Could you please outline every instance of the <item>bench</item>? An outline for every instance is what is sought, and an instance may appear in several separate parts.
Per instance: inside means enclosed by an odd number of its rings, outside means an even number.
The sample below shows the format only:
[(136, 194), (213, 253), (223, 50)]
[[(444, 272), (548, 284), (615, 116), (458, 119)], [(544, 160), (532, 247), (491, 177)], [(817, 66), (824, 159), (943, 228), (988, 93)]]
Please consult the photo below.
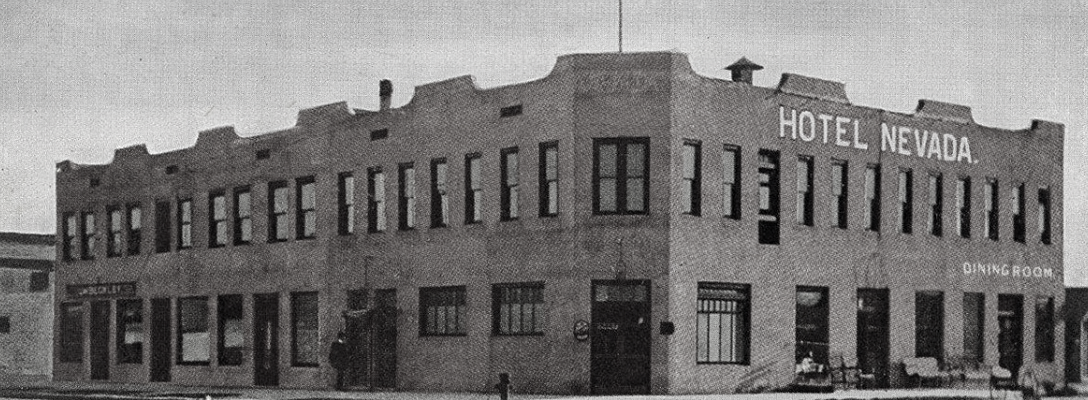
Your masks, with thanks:
[(915, 379), (918, 387), (923, 386), (925, 381), (935, 381), (938, 387), (942, 385), (949, 375), (945, 372), (940, 370), (937, 360), (932, 357), (916, 357), (914, 358), (907, 358), (903, 359), (905, 374), (908, 378)]

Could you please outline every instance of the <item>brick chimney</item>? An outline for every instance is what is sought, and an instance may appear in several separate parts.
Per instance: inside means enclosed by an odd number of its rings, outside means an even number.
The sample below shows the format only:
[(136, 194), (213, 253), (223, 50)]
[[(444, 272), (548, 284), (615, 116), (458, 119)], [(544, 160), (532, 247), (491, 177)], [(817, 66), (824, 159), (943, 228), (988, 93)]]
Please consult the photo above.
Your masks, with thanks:
[(391, 81), (386, 79), (380, 80), (379, 87), (380, 110), (384, 111), (390, 109), (391, 98), (393, 91), (393, 86)]
[(753, 78), (753, 71), (761, 70), (763, 67), (750, 61), (746, 57), (741, 57), (740, 59), (724, 68), (731, 71), (732, 75), (731, 79), (735, 82), (739, 82), (748, 84), (752, 84)]

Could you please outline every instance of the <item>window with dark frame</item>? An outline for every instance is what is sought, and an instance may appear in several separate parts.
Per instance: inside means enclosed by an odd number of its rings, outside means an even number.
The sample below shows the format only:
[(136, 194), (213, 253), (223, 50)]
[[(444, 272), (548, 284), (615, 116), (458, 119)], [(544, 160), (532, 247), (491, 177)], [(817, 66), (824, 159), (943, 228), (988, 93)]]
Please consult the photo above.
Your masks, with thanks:
[(726, 144), (724, 148), (722, 165), (723, 169), (723, 181), (722, 202), (723, 216), (732, 219), (739, 219), (741, 215), (741, 200), (740, 147)]
[(79, 230), (78, 220), (75, 214), (76, 213), (68, 212), (62, 214), (64, 238), (62, 245), (62, 256), (64, 261), (70, 261), (75, 258), (74, 253), (78, 246)]
[(961, 177), (957, 180), (956, 197), (956, 204), (958, 212), (957, 217), (958, 235), (963, 238), (971, 238), (971, 179), (968, 177)]
[(479, 153), (473, 153), (465, 156), (465, 223), (470, 224), (482, 222), (483, 194), (482, 172), (481, 157)]
[(928, 178), (929, 200), (929, 231), (931, 235), (939, 237), (943, 235), (943, 176), (939, 173), (931, 173)]
[(1055, 344), (1055, 337), (1054, 332), (1055, 328), (1054, 313), (1054, 297), (1037, 296), (1035, 300), (1035, 362), (1054, 362)]
[(445, 227), (449, 226), (449, 204), (448, 181), (448, 166), (446, 158), (432, 159), (430, 164), (431, 176), (430, 216), (432, 228)]
[(416, 222), (416, 190), (415, 169), (413, 163), (403, 163), (398, 165), (398, 228), (401, 230), (410, 230), (415, 228)]
[(682, 176), (681, 199), (682, 213), (697, 216), (701, 215), (701, 166), (702, 162), (701, 157), (701, 142), (693, 140), (685, 140), (682, 146), (681, 162), (682, 164)]
[(814, 226), (814, 193), (813, 189), (814, 173), (814, 161), (812, 156), (802, 155), (798, 157), (796, 175), (797, 182), (796, 189), (796, 222), (801, 225)]
[(699, 282), (697, 297), (696, 347), (697, 351), (696, 360), (697, 364), (735, 364), (748, 365), (750, 350), (750, 285), (712, 282)]
[(210, 361), (210, 347), (208, 321), (208, 297), (182, 297), (177, 300), (177, 327), (176, 351), (178, 365), (207, 365)]
[(338, 174), (338, 194), (337, 198), (338, 210), (338, 233), (341, 235), (350, 235), (354, 233), (354, 200), (355, 194), (353, 173), (349, 171)]
[(170, 201), (155, 201), (155, 249), (156, 253), (164, 253), (171, 251), (172, 219), (171, 205)]
[(243, 304), (243, 295), (219, 295), (217, 301), (218, 318), (217, 341), (217, 352), (218, 366), (234, 366), (243, 364), (245, 350), (245, 342), (246, 328), (244, 323)]
[(319, 313), (318, 292), (293, 292), (291, 296), (292, 340), (292, 366), (311, 367), (318, 367), (322, 353), (320, 346), (318, 318)]
[(225, 246), (229, 237), (228, 230), (226, 196), (225, 192), (221, 190), (209, 192), (208, 205), (208, 247), (213, 248)]
[(878, 164), (870, 164), (866, 166), (865, 181), (865, 188), (866, 212), (865, 219), (868, 223), (868, 231), (880, 232), (881, 227), (881, 201), (881, 166)]
[(81, 259), (86, 260), (90, 260), (94, 259), (95, 235), (96, 228), (95, 215), (93, 211), (91, 212), (83, 212), (81, 215), (82, 222), (81, 243)]
[(0, 316), (0, 334), (7, 334), (11, 333), (11, 325), (10, 316)]
[(141, 253), (142, 233), (142, 209), (140, 203), (132, 203), (127, 206), (127, 230), (126, 234), (127, 242), (127, 255), (138, 255)]
[(829, 352), (830, 336), (829, 287), (797, 286), (795, 294), (795, 363), (800, 366), (807, 357), (819, 365), (830, 365), (830, 356)]
[(900, 232), (906, 234), (911, 234), (913, 230), (913, 172), (909, 169), (900, 169), (898, 173), (898, 182), (899, 222)]
[(493, 285), (492, 294), (492, 332), (496, 335), (539, 335), (544, 333), (544, 284), (540, 282), (530, 283), (500, 284)]
[(646, 214), (649, 197), (649, 138), (594, 138), (593, 211), (597, 215), (620, 214)]
[(780, 243), (780, 182), (779, 151), (760, 149), (758, 153), (759, 160), (758, 173), (758, 190), (759, 198), (758, 221), (757, 227), (758, 231), (758, 243), (776, 245)]
[(500, 219), (504, 221), (514, 220), (518, 218), (519, 214), (519, 184), (518, 147), (511, 147), (500, 150)]
[(984, 193), (983, 197), (984, 203), (984, 211), (986, 219), (984, 236), (989, 239), (995, 241), (999, 240), (999, 190), (998, 181), (992, 178), (988, 178), (984, 187)]
[(107, 209), (107, 218), (109, 229), (109, 233), (107, 237), (107, 257), (117, 257), (123, 255), (123, 212), (119, 206), (112, 206)]
[(368, 232), (373, 233), (384, 232), (386, 227), (385, 190), (385, 179), (381, 167), (373, 167), (368, 169), (368, 178), (367, 182), (368, 194), (368, 206), (367, 210)]
[(451, 287), (426, 287), (420, 288), (419, 296), (420, 316), (420, 336), (462, 336), (466, 334), (465, 324), (466, 286), (453, 286)]
[(82, 303), (76, 302), (67, 302), (61, 304), (60, 309), (59, 333), (60, 339), (59, 353), (58, 358), (60, 362), (69, 362), (78, 363), (83, 361), (83, 307)]
[(843, 229), (846, 229), (848, 225), (848, 163), (843, 160), (831, 159), (831, 179), (832, 201), (831, 214), (832, 226)]
[(310, 239), (315, 238), (317, 218), (316, 211), (316, 185), (314, 176), (296, 178), (296, 239)]
[(142, 307), (142, 299), (126, 299), (117, 301), (116, 319), (117, 323), (116, 341), (117, 355), (117, 364), (141, 364), (143, 360), (143, 344), (145, 340)]
[(984, 333), (985, 329), (985, 293), (965, 292), (963, 297), (964, 317), (964, 354), (965, 360), (974, 364), (970, 366), (976, 367), (984, 362), (985, 357), (985, 337)]
[(1047, 245), (1052, 244), (1051, 201), (1051, 191), (1049, 187), (1041, 187), (1038, 192), (1038, 230), (1040, 233), (1040, 243)]
[(187, 249), (192, 247), (192, 199), (178, 199), (177, 206), (178, 233), (177, 234), (178, 242), (177, 249)]
[(943, 292), (937, 291), (917, 291), (915, 295), (915, 357), (932, 357), (943, 363), (944, 351), (944, 317)]
[(558, 169), (558, 141), (540, 142), (539, 149), (539, 175), (538, 179), (539, 189), (539, 217), (549, 217), (558, 215), (559, 180)]
[(279, 242), (288, 240), (288, 190), (286, 181), (275, 181), (268, 184), (267, 210), (268, 214), (268, 242)]
[(1013, 241), (1020, 243), (1025, 243), (1026, 239), (1025, 195), (1025, 183), (1015, 184), (1011, 194), (1011, 199), (1013, 230)]
[(251, 190), (249, 186), (234, 188), (233, 198), (234, 202), (234, 245), (245, 245), (251, 243), (252, 239), (252, 201)]

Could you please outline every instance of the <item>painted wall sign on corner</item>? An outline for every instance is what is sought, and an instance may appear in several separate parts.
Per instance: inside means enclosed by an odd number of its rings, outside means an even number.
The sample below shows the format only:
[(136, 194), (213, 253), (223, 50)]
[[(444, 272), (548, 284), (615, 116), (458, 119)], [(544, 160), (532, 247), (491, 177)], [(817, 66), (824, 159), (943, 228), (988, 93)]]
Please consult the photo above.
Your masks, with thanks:
[[(780, 106), (779, 111), (779, 137), (808, 142), (815, 142), (866, 151), (870, 150), (869, 142), (877, 134), (862, 131), (862, 120), (838, 115), (820, 113)], [(880, 122), (880, 152), (951, 162), (974, 164), (980, 162), (972, 154), (969, 137), (888, 124), (884, 122)]]

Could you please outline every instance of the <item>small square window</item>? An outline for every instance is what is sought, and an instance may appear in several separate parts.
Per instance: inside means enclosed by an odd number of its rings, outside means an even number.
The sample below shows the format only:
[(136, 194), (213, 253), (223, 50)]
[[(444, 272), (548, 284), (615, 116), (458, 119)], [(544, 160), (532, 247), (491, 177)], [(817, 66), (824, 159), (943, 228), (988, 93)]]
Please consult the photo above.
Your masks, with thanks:
[(256, 159), (259, 160), (269, 159), (270, 157), (270, 149), (261, 149), (256, 152)]
[(379, 130), (374, 130), (370, 132), (370, 139), (371, 141), (386, 139), (389, 133), (388, 129), (377, 129)]
[(100, 186), (100, 179), (98, 178), (90, 178), (89, 182), (89, 186), (93, 188), (96, 187)]
[(10, 317), (8, 316), (0, 316), (0, 333), (5, 334), (11, 333), (10, 332)]
[(170, 165), (166, 167), (165, 172), (168, 175), (172, 175), (177, 173), (179, 169), (180, 168), (176, 165)]
[(500, 109), (500, 117), (508, 117), (520, 115), (522, 114), (522, 105), (520, 104), (504, 107)]

